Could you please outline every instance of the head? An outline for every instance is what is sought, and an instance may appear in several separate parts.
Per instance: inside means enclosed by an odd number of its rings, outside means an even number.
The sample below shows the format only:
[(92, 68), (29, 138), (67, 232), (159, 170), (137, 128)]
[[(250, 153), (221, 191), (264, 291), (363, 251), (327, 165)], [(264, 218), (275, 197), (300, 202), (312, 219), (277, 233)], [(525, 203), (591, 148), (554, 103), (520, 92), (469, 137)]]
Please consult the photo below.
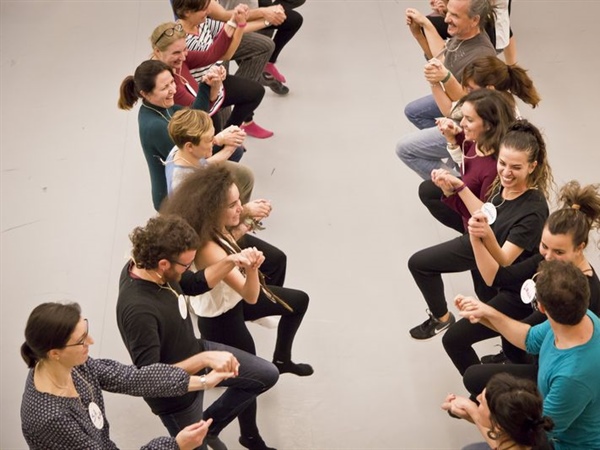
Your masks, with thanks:
[(483, 392), (477, 397), (480, 403), (479, 408), (482, 417), (489, 417), (490, 437), (500, 443), (506, 441), (513, 441), (517, 444), (528, 446), (537, 446), (546, 442), (546, 431), (553, 429), (553, 421), (548, 417), (543, 416), (543, 400), (535, 384), (529, 380), (516, 378), (506, 373), (499, 373), (491, 378)]
[(168, 22), (157, 26), (149, 38), (152, 45), (154, 58), (163, 62), (173, 69), (181, 69), (188, 52), (185, 39), (186, 35), (181, 24), (173, 22)]
[(185, 21), (188, 21), (194, 25), (198, 25), (204, 22), (208, 13), (208, 9), (211, 0), (172, 0), (172, 5), (173, 11), (176, 17)]
[(520, 191), (530, 188), (535, 188), (541, 191), (547, 198), (552, 180), (552, 174), (548, 159), (545, 143), (539, 129), (526, 120), (521, 119), (510, 125), (500, 144), (500, 149), (498, 157), (498, 182), (506, 189), (513, 191)]
[(463, 117), (461, 123), (466, 139), (476, 141), (480, 149), (490, 152), (496, 157), (500, 143), (510, 124), (515, 120), (514, 103), (510, 97), (496, 91), (488, 89), (481, 89), (472, 92), (463, 97), (459, 103)]
[(578, 182), (573, 180), (562, 187), (559, 193), (559, 200), (562, 204), (561, 208), (551, 214), (546, 222), (543, 232), (539, 250), (546, 260), (562, 260), (577, 264), (584, 257), (583, 252), (588, 243), (591, 230), (600, 228), (600, 185), (588, 185), (582, 188)]
[(579, 324), (584, 317), (589, 306), (590, 298), (590, 290), (588, 280), (581, 270), (569, 262), (554, 260), (552, 261), (542, 261), (539, 266), (536, 281), (537, 301), (539, 309), (555, 322), (559, 324), (572, 326)]
[(81, 317), (81, 307), (76, 303), (63, 304), (59, 303), (45, 303), (36, 307), (31, 313), (26, 324), (25, 335), (25, 341), (21, 347), (21, 355), (29, 368), (33, 368), (38, 362), (50, 361), (72, 367), (85, 363), (88, 357), (89, 348), (94, 342), (88, 331), (87, 321)]
[(445, 21), (448, 25), (448, 34), (459, 39), (468, 39), (473, 37), (483, 30), (487, 22), (494, 12), (488, 0), (449, 0), (447, 6), (447, 11)]
[(145, 227), (136, 227), (129, 236), (133, 246), (132, 256), (137, 268), (153, 271), (167, 281), (178, 281), (194, 260), (196, 251), (199, 243), (197, 234), (189, 224), (179, 216), (161, 215), (149, 220)]
[(219, 164), (211, 164), (205, 168), (199, 169), (187, 176), (172, 195), (167, 200), (161, 209), (161, 214), (174, 214), (182, 217), (195, 229), (199, 236), (201, 246), (223, 231), (224, 227), (233, 227), (239, 223), (242, 208), (239, 199), (239, 192), (231, 173), (226, 166)]
[(209, 158), (212, 154), (215, 131), (211, 118), (206, 112), (195, 109), (183, 109), (176, 112), (169, 123), (168, 128), (169, 135), (177, 147), (182, 151), (190, 154), (196, 159)]
[(118, 103), (120, 109), (128, 110), (132, 108), (140, 97), (150, 104), (164, 108), (168, 108), (174, 105), (174, 97), (176, 90), (172, 69), (163, 62), (155, 60), (147, 60), (138, 66), (133, 76), (129, 76), (122, 82), (120, 90), (120, 97)]
[(463, 72), (461, 81), (463, 88), (469, 92), (475, 90), (485, 87), (486, 88), (508, 93), (516, 96), (526, 103), (535, 108), (541, 100), (531, 80), (524, 69), (516, 65), (508, 66), (500, 59), (495, 56), (486, 56), (478, 59), (466, 66)]

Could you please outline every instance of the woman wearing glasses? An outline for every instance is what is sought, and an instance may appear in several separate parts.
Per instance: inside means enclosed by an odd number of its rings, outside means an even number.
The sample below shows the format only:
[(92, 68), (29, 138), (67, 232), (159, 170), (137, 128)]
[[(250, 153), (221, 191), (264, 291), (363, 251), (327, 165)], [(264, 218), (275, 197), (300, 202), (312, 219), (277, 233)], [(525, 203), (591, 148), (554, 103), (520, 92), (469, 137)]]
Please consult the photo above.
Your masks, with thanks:
[[(562, 208), (552, 213), (544, 225), (538, 253), (521, 262), (505, 267), (500, 266), (485, 247), (480, 239), (485, 233), (485, 219), (478, 212), (469, 222), (469, 231), (477, 266), (485, 282), (500, 289), (499, 293), (488, 304), (513, 319), (520, 320), (533, 326), (546, 320), (546, 316), (537, 311), (532, 311), (531, 305), (523, 302), (520, 294), (522, 285), (529, 280), (534, 279), (539, 263), (544, 260), (558, 260), (570, 262), (581, 270), (587, 278), (590, 286), (590, 308), (595, 314), (600, 314), (600, 280), (583, 252), (589, 241), (589, 234), (593, 229), (600, 230), (600, 185), (589, 185), (582, 187), (575, 181), (571, 181), (560, 190), (559, 199), (562, 203)], [(473, 395), (478, 395), (491, 375), (500, 369), (504, 370), (505, 365), (486, 364), (481, 365), (476, 353), (472, 347), (474, 343), (498, 336), (498, 333), (480, 324), (472, 324), (466, 319), (461, 319), (447, 331), (443, 338), (443, 343), (446, 351), (461, 374), (465, 376), (465, 385)], [(531, 362), (526, 354), (503, 339), (503, 349), (510, 363), (526, 363)], [(538, 365), (524, 364), (513, 364), (510, 370), (516, 375), (529, 377), (535, 379)]]
[[(21, 407), (22, 431), (30, 449), (49, 450), (96, 449), (118, 449), (109, 436), (109, 424), (105, 415), (102, 391), (149, 397), (166, 397), (183, 395), (188, 392), (212, 388), (221, 381), (235, 375), (231, 373), (212, 371), (204, 376), (190, 376), (181, 368), (164, 364), (155, 364), (139, 369), (106, 359), (93, 359), (89, 357), (89, 346), (95, 342), (89, 334), (87, 319), (81, 318), (81, 310), (78, 304), (44, 303), (35, 308), (30, 315), (25, 330), (25, 342), (21, 347), (21, 354), (30, 370), (27, 379)], [(201, 445), (211, 423), (210, 419), (186, 427), (175, 437), (164, 437), (153, 439), (142, 449), (193, 449)]]

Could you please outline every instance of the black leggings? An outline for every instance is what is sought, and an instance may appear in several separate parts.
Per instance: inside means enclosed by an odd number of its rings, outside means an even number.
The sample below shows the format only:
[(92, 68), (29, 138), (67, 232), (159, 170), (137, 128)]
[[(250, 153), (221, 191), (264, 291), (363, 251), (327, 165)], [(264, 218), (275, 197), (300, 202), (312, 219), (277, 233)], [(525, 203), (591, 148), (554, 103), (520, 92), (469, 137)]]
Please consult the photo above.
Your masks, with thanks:
[[(240, 125), (244, 122), (248, 122), (252, 121), (255, 109), (260, 105), (265, 93), (265, 89), (257, 82), (244, 78), (238, 77), (234, 75), (228, 75), (223, 82), (225, 93), (225, 97), (221, 109), (230, 106), (234, 106), (229, 118), (224, 126), (217, 120), (213, 120), (216, 133), (230, 125)], [(214, 115), (212, 119), (217, 119)]]
[(467, 271), (471, 271), (476, 295), (483, 301), (488, 301), (497, 294), (497, 289), (486, 286), (477, 269), (469, 235), (466, 234), (451, 240), (420, 251), (410, 257), (408, 263), (409, 270), (423, 295), (430, 311), (437, 318), (444, 316), (448, 311), (447, 305), (444, 293), (444, 286), (441, 274), (446, 273), (455, 273)]
[(471, 395), (471, 399), (475, 399), (483, 390), (486, 386), (489, 380), (497, 373), (508, 373), (516, 377), (521, 378), (529, 379), (537, 384), (538, 364), (510, 364), (481, 364), (472, 366), (467, 369), (463, 377), (463, 383), (465, 387)]
[[(273, 358), (275, 360), (286, 362), (291, 360), (292, 347), (294, 338), (308, 307), (309, 299), (308, 295), (302, 291), (276, 286), (269, 286), (271, 291), (291, 306), (294, 311), (290, 312), (282, 306), (269, 300), (264, 293), (260, 294), (257, 303), (253, 305), (249, 304), (242, 300), (232, 309), (219, 316), (210, 318), (198, 317), (198, 325), (203, 339), (225, 344), (245, 351), (254, 355), (256, 354), (255, 344), (249, 331), (246, 326), (245, 321), (274, 315), (281, 316), (277, 332), (277, 338)], [(247, 437), (260, 435), (256, 424), (257, 405), (255, 399), (238, 417), (241, 435)]]
[(272, 4), (270, 0), (259, 0), (259, 5), (262, 7), (274, 4), (281, 4), (285, 10), (286, 20), (281, 24), (277, 26), (271, 26), (259, 31), (262, 34), (264, 34), (270, 37), (275, 33), (273, 40), (275, 44), (275, 49), (268, 62), (275, 63), (279, 55), (287, 43), (291, 40), (301, 27), (303, 23), (303, 19), (302, 15), (293, 9), (303, 3), (297, 4), (289, 4), (285, 1), (276, 1)]
[(446, 226), (457, 231), (461, 234), (465, 233), (463, 218), (460, 214), (441, 201), (443, 194), (442, 190), (438, 187), (430, 180), (424, 180), (419, 186), (418, 194), (421, 201), (427, 208), (432, 215), (441, 223)]
[[(472, 324), (466, 319), (461, 319), (447, 330), (442, 339), (445, 350), (458, 370), (463, 376), (469, 367), (480, 364), (480, 360), (472, 347), (474, 343), (500, 336), (497, 332), (481, 324)], [(531, 306), (523, 303), (516, 292), (502, 291), (487, 303), (500, 312), (516, 320), (521, 320), (532, 314)], [(503, 339), (503, 348), (512, 362), (526, 362), (528, 358), (526, 353)]]

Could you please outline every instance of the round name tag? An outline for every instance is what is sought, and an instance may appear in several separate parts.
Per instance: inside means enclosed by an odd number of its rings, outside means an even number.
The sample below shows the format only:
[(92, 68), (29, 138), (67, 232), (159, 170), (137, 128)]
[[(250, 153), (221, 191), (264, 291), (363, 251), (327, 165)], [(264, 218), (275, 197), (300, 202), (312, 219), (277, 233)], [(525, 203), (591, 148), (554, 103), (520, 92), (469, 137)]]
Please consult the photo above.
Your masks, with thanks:
[(100, 410), (99, 406), (93, 401), (89, 403), (88, 408), (89, 415), (92, 422), (97, 429), (102, 429), (104, 424), (104, 420), (101, 409)]
[(522, 302), (526, 304), (531, 304), (536, 298), (536, 292), (537, 294), (535, 283), (533, 279), (527, 279), (523, 284), (521, 288), (520, 295)]
[(494, 223), (497, 217), (497, 212), (496, 207), (492, 204), (493, 203), (487, 202), (483, 204), (481, 208), (481, 212), (486, 216), (488, 224), (490, 225)]
[(179, 310), (180, 314), (183, 319), (186, 319), (188, 314), (187, 303), (184, 296), (181, 293), (178, 297), (178, 302)]

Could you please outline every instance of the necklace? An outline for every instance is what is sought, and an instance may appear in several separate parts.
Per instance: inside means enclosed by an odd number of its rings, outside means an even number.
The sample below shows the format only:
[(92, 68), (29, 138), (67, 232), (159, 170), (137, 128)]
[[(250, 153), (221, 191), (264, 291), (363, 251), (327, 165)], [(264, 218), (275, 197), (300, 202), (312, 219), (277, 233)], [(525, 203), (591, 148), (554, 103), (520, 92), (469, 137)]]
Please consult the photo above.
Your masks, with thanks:
[[(177, 299), (178, 303), (179, 312), (181, 316), (185, 321), (188, 315), (188, 306), (186, 298), (183, 294), (179, 294), (175, 289), (173, 289), (169, 282), (165, 282), (166, 286), (156, 281), (149, 271), (143, 268), (144, 271), (150, 278), (160, 289), (164, 289), (169, 291), (174, 294)], [(162, 280), (163, 277), (155, 271), (153, 272)]]
[[(45, 376), (54, 386), (62, 391), (64, 391), (70, 388), (69, 383), (67, 380), (67, 384), (63, 386), (59, 385), (50, 375), (51, 374), (47, 371), (49, 370), (44, 370), (45, 374)], [(40, 370), (44, 367), (41, 363), (41, 360), (37, 365), (37, 369), (38, 375), (40, 374)]]
[(447, 44), (452, 40), (448, 40), (445, 44), (441, 51), (436, 55), (435, 54), (434, 58), (438, 58), (442, 55), (446, 53), (453, 53), (457, 51), (461, 46), (463, 44), (464, 40), (460, 40), (458, 44), (452, 49), (449, 48)]
[[(104, 424), (104, 418), (101, 410), (95, 400), (92, 388), (88, 381), (80, 374), (75, 370), (73, 370), (72, 374), (76, 374), (86, 387), (90, 396), (91, 400), (89, 403), (87, 408), (89, 416), (92, 422), (97, 429), (102, 429)], [(78, 398), (81, 405), (84, 410), (85, 410), (80, 394)]]
[(142, 106), (154, 111), (157, 113), (167, 121), (167, 123), (169, 123), (171, 118), (171, 115), (168, 109), (165, 109), (166, 112), (168, 116), (168, 118), (158, 110), (149, 106), (142, 102)]

